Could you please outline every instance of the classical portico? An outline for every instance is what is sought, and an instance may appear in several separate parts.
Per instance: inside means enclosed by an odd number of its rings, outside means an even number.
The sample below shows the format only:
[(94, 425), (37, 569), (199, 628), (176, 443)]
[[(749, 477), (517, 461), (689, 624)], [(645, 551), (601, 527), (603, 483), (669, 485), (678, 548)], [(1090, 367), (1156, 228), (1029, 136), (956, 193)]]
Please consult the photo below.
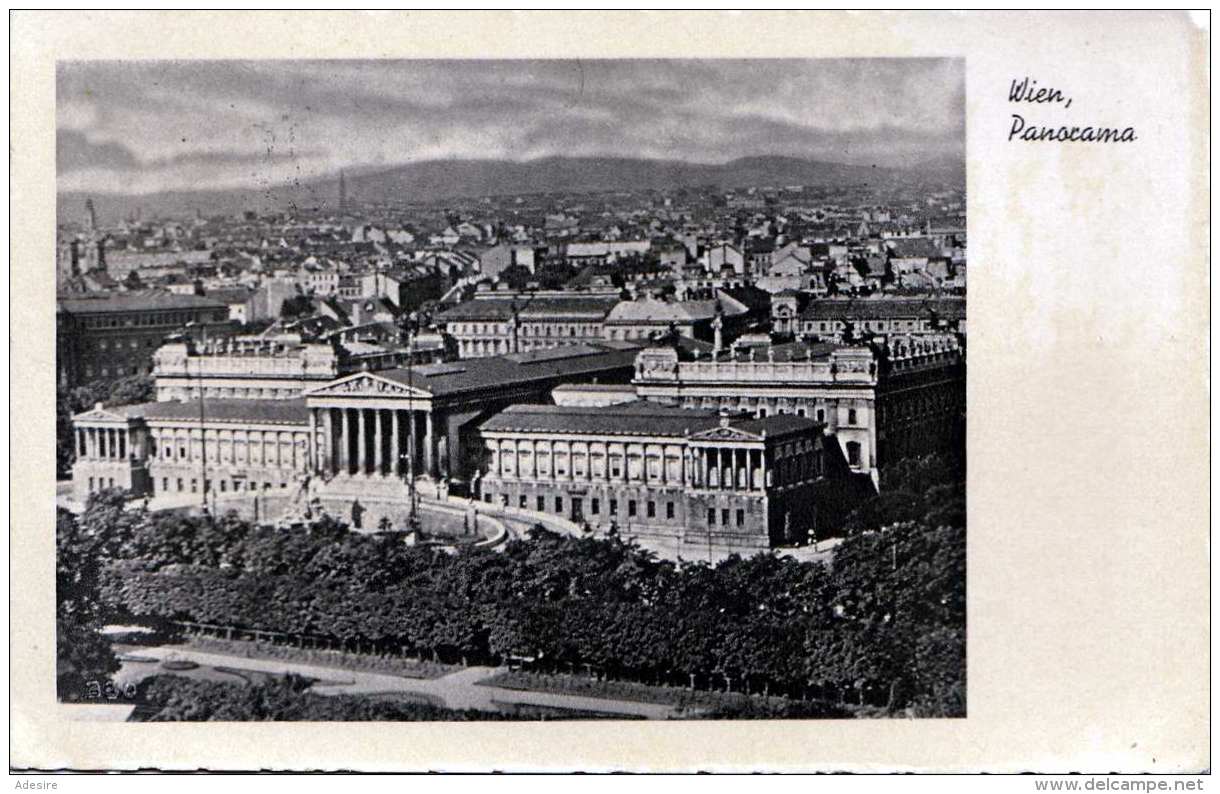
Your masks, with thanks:
[(436, 479), (447, 473), (447, 439), (438, 431), (432, 396), (421, 389), (415, 389), (371, 373), (358, 373), (309, 392), (306, 399), (313, 445), (311, 465), (314, 471), (329, 477), (399, 478), (425, 475)]
[(145, 462), (149, 441), (138, 406), (110, 409), (98, 404), (94, 409), (73, 416), (73, 438), (76, 455), (74, 475), (78, 497), (85, 500), (91, 492), (108, 488), (137, 489), (147, 487), (148, 476)]

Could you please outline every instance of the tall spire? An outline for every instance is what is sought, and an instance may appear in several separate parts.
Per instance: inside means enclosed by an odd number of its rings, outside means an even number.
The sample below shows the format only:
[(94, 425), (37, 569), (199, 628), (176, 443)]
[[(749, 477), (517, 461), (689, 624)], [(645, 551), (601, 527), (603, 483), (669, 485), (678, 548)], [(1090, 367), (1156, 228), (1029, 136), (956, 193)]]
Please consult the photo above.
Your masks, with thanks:
[(86, 199), (85, 207), (87, 218), (88, 229), (91, 233), (97, 230), (97, 221), (95, 208), (93, 199), (90, 197)]
[(347, 188), (344, 169), (341, 169), (339, 176), (339, 211), (344, 214), (347, 210)]

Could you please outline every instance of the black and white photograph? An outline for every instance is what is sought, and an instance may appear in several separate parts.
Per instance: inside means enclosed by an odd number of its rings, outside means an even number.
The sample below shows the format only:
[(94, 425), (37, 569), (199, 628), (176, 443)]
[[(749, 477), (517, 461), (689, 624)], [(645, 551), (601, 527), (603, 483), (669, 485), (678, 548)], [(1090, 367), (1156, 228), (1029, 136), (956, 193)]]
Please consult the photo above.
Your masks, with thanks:
[(11, 10), (9, 17), (9, 426), (9, 736), (9, 772), (15, 791), (173, 785), (265, 788), (289, 773), (302, 794), (359, 774), (360, 789), (450, 787), (452, 774), (539, 794), (579, 773), (582, 792), (750, 774), (749, 786), (936, 790), (1059, 791), (1205, 791), (1211, 763), (1210, 11), (256, 10)]
[(964, 61), (958, 57), (761, 60), (60, 60), (56, 65), (56, 642), (58, 699), (95, 719), (123, 721), (470, 721), (964, 718), (967, 714), (966, 454), (967, 249)]

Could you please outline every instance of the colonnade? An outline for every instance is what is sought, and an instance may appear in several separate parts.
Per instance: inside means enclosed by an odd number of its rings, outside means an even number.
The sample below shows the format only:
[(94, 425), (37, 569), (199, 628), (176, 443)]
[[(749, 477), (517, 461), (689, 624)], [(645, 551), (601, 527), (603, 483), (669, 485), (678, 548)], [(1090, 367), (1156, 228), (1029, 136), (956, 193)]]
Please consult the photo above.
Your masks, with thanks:
[(661, 485), (689, 485), (689, 465), (684, 448), (676, 444), (593, 441), (543, 440), (530, 438), (504, 439), (493, 438), (486, 441), (491, 458), (488, 474), (492, 476), (534, 480), (622, 482), (639, 481)]
[(699, 447), (694, 448), (694, 484), (698, 487), (727, 490), (750, 491), (763, 491), (768, 480), (767, 457), (764, 449), (744, 447)]
[(202, 430), (197, 426), (157, 426), (149, 429), (152, 440), (153, 456), (165, 462), (194, 462), (203, 459), (205, 451), (208, 462), (220, 465), (245, 465), (300, 471), (308, 471), (308, 437), (303, 429), (288, 429), (280, 430), (209, 426)]
[(310, 408), (310, 437), (317, 438), (319, 427), (322, 432), (314, 463), (315, 470), (333, 474), (380, 476), (402, 476), (425, 473), (437, 477), (440, 463), (436, 436), (430, 411), (381, 408)]
[(76, 454), (78, 459), (96, 459), (121, 460), (127, 458), (131, 447), (130, 430), (126, 428), (78, 427), (75, 432), (76, 438)]
[(750, 491), (762, 491), (767, 483), (768, 454), (761, 448), (650, 443), (587, 442), (522, 439), (489, 439), (488, 447), (492, 457), (489, 474), (498, 478), (557, 481), (640, 482), (651, 485), (692, 487)]

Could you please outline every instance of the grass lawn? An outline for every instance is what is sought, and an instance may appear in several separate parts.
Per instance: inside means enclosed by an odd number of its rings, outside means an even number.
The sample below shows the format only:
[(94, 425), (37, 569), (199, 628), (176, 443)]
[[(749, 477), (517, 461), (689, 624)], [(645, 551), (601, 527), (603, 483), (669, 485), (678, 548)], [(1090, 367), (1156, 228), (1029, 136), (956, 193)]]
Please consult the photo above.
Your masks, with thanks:
[(433, 679), (464, 669), (460, 666), (428, 661), (419, 661), (405, 658), (352, 653), (334, 650), (316, 649), (307, 649), (250, 640), (233, 640), (194, 636), (186, 639), (185, 647), (199, 651), (225, 654), (245, 658), (292, 662), (349, 670), (421, 679)]
[(600, 680), (582, 675), (542, 673), (515, 670), (498, 673), (477, 683), (483, 685), (518, 690), (543, 692), (675, 706), (693, 716), (722, 709), (741, 710), (783, 710), (795, 702), (783, 697), (768, 697), (643, 684), (633, 682)]

